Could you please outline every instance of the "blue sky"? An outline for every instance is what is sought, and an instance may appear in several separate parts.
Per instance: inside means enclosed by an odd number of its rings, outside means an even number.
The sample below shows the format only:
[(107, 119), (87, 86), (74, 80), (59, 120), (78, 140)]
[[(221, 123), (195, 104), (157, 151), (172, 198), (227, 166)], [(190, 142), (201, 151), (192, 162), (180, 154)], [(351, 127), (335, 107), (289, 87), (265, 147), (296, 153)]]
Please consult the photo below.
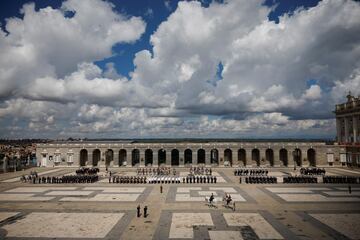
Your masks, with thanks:
[[(156, 30), (160, 23), (167, 19), (167, 18), (177, 7), (178, 0), (165, 1), (163, 0), (122, 0), (120, 1), (108, 1), (115, 5), (116, 11), (132, 16), (140, 16), (145, 20), (147, 25), (146, 30), (140, 39), (133, 44), (116, 44), (113, 48), (114, 56), (97, 62), (96, 63), (99, 67), (104, 68), (106, 63), (113, 62), (117, 70), (121, 75), (129, 77), (129, 72), (134, 71), (134, 66), (133, 61), (135, 53), (139, 52), (140, 50), (147, 49), (151, 51), (150, 37)], [(299, 7), (308, 8), (315, 6), (320, 0), (301, 0), (297, 1), (279, 0), (268, 0), (264, 1), (264, 5), (274, 7), (274, 9), (268, 16), (271, 21), (278, 22), (278, 17), (286, 13), (291, 13)], [(2, 27), (5, 23), (5, 19), (16, 16), (17, 17), (21, 17), (19, 10), (26, 3), (32, 2), (27, 0), (15, 0), (13, 1), (2, 1), (0, 12)], [(36, 9), (40, 9), (49, 6), (56, 8), (60, 8), (63, 1), (44, 0), (35, 2)], [(206, 7), (213, 1), (201, 1), (203, 6)]]
[[(91, 0), (87, 1), (43, 1), (15, 1), (0, 2), (1, 33), (0, 38), (0, 84), (0, 137), (16, 138), (29, 136), (54, 138), (87, 137), (141, 138), (147, 137), (296, 138), (333, 138), (335, 134), (333, 110), (335, 104), (345, 100), (345, 93), (351, 89), (355, 95), (360, 94), (359, 61), (360, 57), (358, 52), (360, 24), (357, 16), (360, 12), (359, 2), (342, 0), (304, 1), (257, 0), (199, 1), (130, 0), (114, 1)], [(20, 12), (25, 3), (24, 12)]]

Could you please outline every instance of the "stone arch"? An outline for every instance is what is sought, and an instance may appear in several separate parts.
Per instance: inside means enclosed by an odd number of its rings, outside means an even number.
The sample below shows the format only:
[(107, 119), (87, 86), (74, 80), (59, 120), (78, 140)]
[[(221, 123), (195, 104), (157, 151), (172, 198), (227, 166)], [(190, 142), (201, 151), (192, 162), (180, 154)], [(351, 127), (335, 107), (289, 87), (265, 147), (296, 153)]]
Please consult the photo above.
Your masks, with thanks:
[(283, 165), (287, 167), (288, 165), (288, 152), (285, 148), (281, 148), (283, 149), (280, 149), (279, 154), (280, 161), (281, 161)]
[(166, 164), (166, 150), (162, 149), (161, 148), (158, 152), (158, 162), (159, 166)]
[(269, 149), (266, 149), (265, 154), (266, 161), (269, 162), (270, 166), (274, 166), (274, 152), (271, 148), (267, 148)]
[(260, 153), (259, 149), (256, 149), (256, 148), (252, 150), (252, 161), (254, 161), (256, 165), (256, 166), (260, 166)]
[(146, 149), (145, 152), (145, 166), (151, 165), (150, 166), (153, 164), (153, 153), (152, 149)]
[(217, 149), (212, 149), (210, 152), (211, 164), (215, 164), (218, 165), (219, 163), (219, 154)]
[(205, 164), (205, 150), (203, 149), (199, 149), (197, 152), (197, 163), (200, 164)]
[(243, 163), (243, 166), (246, 166), (247, 162), (246, 164), (246, 150), (244, 149), (239, 149), (238, 152), (238, 161)]
[(186, 149), (184, 152), (184, 163), (187, 164), (192, 164), (192, 150), (190, 149)]
[(174, 166), (179, 166), (179, 150), (175, 149), (174, 148), (171, 152), (171, 165)]
[(127, 151), (125, 149), (121, 149), (119, 152), (119, 165), (121, 166), (125, 166), (127, 163)]
[(98, 166), (99, 163), (101, 159), (101, 153), (99, 149), (95, 149), (93, 152), (93, 166)]
[(314, 149), (312, 148), (311, 148), (307, 150), (307, 158), (309, 162), (309, 165), (313, 167), (317, 166), (316, 165), (316, 153)]
[(88, 151), (86, 149), (82, 149), (80, 152), (80, 166), (86, 166), (88, 159)]
[(112, 149), (108, 149), (105, 153), (105, 164), (106, 166), (110, 166), (114, 159), (114, 153)]
[(132, 166), (136, 166), (136, 165), (140, 164), (140, 153), (139, 149), (133, 149), (132, 152)]
[(298, 148), (296, 148), (293, 152), (293, 160), (295, 165), (297, 166), (301, 166), (302, 164), (302, 153), (300, 149)]
[(231, 167), (233, 163), (232, 158), (232, 150), (230, 149), (225, 149), (224, 154), (224, 163), (226, 162), (230, 162), (229, 163)]

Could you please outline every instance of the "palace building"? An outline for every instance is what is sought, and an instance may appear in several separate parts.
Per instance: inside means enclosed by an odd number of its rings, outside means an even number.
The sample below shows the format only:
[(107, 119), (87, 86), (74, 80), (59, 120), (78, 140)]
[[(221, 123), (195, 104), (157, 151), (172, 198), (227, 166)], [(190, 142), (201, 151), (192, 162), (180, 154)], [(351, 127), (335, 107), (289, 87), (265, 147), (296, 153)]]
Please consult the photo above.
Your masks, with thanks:
[(38, 144), (37, 149), (37, 154), (38, 164), (45, 167), (60, 166), (81, 166), (120, 167), (153, 166), (162, 166), (160, 165), (183, 167), (193, 165), (216, 166), (242, 166), (253, 167), (257, 166), (270, 167), (289, 166), (287, 167), (300, 166), (328, 166), (339, 164), (339, 155), (338, 146), (324, 142), (290, 141), (251, 141), (223, 140), (219, 141), (215, 140), (168, 140), (164, 141), (150, 140), (141, 140), (139, 141), (82, 141), (58, 142)]
[(360, 102), (360, 97), (353, 97), (350, 92), (347, 96), (347, 102), (340, 104), (336, 105), (336, 108), (334, 112), (336, 115), (337, 140), (340, 150), (340, 161), (343, 165), (360, 166)]

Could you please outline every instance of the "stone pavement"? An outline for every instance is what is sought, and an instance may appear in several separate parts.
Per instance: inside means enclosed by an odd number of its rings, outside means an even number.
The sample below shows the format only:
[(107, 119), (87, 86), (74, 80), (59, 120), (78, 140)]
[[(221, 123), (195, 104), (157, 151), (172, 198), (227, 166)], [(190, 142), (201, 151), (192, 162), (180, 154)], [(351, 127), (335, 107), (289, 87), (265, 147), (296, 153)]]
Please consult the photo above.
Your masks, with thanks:
[[(0, 175), (0, 239), (132, 239), (210, 239), (214, 240), (231, 239), (360, 239), (360, 186), (353, 186), (351, 195), (348, 191), (348, 185), (330, 184), (239, 184), (239, 177), (233, 175), (233, 168), (216, 168), (213, 172), (224, 180), (214, 184), (163, 184), (163, 193), (160, 193), (160, 184), (110, 184), (106, 181), (90, 184), (39, 184), (21, 183), (18, 179), (22, 172)], [(71, 173), (76, 169), (64, 168), (39, 169), (44, 175), (59, 176)], [(330, 175), (360, 175), (359, 171), (352, 169), (330, 169)], [(270, 171), (270, 175), (279, 176), (293, 173), (291, 168), (277, 168)], [(114, 168), (114, 172), (123, 175), (134, 175), (135, 170)], [(223, 200), (224, 194), (230, 194), (235, 202), (235, 210), (233, 204), (227, 206)], [(204, 200), (213, 193), (215, 197), (214, 206), (209, 206)], [(136, 208), (140, 204), (142, 216), (136, 217)], [(144, 206), (148, 207), (148, 216), (144, 219), (143, 210)], [(184, 175), (186, 169), (180, 169)]]

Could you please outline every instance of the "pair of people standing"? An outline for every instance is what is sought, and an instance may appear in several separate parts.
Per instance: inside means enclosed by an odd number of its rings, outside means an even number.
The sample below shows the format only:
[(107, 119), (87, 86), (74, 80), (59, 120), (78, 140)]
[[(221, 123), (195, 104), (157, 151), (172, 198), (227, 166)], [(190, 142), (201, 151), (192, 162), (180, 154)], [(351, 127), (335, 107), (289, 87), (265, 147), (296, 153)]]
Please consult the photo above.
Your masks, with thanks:
[[(137, 217), (139, 218), (141, 215), (141, 208), (139, 204), (137, 207)], [(143, 210), (144, 212), (144, 217), (145, 219), (148, 215), (147, 209), (148, 210), (147, 206), (145, 206)]]

